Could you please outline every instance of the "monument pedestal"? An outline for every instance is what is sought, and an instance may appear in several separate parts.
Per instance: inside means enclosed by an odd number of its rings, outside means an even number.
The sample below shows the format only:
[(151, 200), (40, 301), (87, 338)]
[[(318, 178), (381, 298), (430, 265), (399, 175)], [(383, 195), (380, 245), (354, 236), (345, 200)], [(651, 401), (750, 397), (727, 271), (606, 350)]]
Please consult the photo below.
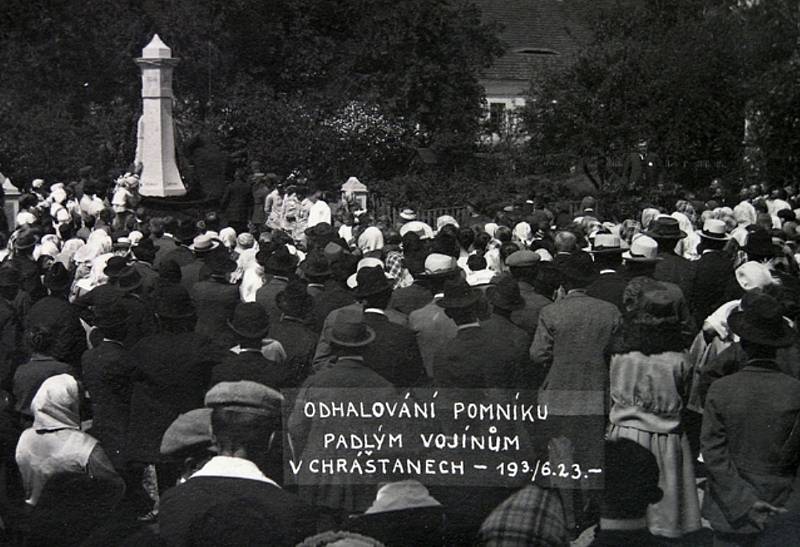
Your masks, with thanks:
[(175, 158), (175, 141), (174, 134), (172, 76), (174, 68), (180, 60), (171, 56), (171, 49), (162, 42), (157, 34), (143, 50), (141, 58), (135, 59), (142, 72), (142, 103), (143, 113), (139, 123), (136, 160), (141, 161), (143, 168), (140, 180), (139, 193), (143, 196), (163, 197), (182, 196), (186, 194), (186, 189), (182, 181)]

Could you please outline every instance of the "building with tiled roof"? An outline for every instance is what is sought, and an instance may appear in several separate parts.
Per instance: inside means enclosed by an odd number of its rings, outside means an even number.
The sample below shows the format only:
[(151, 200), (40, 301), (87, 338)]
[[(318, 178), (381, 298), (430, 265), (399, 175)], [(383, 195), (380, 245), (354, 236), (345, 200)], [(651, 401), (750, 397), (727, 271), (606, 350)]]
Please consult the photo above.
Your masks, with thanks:
[(484, 86), (490, 118), (503, 119), (507, 111), (523, 106), (532, 79), (549, 67), (569, 64), (589, 42), (591, 35), (591, 22), (601, 5), (609, 0), (474, 0), (482, 10), (484, 22), (498, 23), (502, 29), (500, 36), (508, 50), (491, 66), (482, 71), (480, 82)]

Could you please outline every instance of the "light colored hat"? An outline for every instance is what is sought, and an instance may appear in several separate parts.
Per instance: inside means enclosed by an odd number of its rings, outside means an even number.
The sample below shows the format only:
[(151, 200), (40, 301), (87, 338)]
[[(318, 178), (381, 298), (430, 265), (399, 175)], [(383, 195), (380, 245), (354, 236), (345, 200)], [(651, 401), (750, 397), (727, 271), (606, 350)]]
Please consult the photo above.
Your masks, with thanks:
[(432, 253), (426, 257), (424, 265), (424, 277), (436, 277), (450, 274), (457, 270), (458, 268), (457, 260), (451, 256), (439, 253)]
[(416, 220), (416, 214), (414, 210), (410, 208), (404, 208), (400, 213), (399, 215), (403, 220), (410, 221)]
[(189, 249), (195, 252), (207, 252), (212, 250), (219, 246), (220, 243), (208, 232), (207, 233), (198, 235), (193, 239), (193, 243), (189, 247)]
[(72, 217), (70, 213), (67, 209), (62, 207), (57, 210), (55, 217), (55, 221), (60, 224), (67, 223), (71, 221)]
[(414, 232), (418, 234), (421, 239), (431, 239), (434, 235), (433, 229), (427, 224), (421, 221), (414, 220), (404, 224), (400, 229), (400, 237), (404, 236), (407, 232)]
[(22, 211), (17, 214), (16, 220), (16, 225), (21, 226), (28, 224), (34, 224), (37, 220), (36, 216), (31, 213), (27, 211)]
[(452, 216), (448, 215), (443, 215), (438, 217), (437, 222), (437, 231), (442, 229), (445, 225), (452, 225), (459, 229), (459, 224)]
[(132, 231), (128, 234), (128, 238), (131, 244), (134, 245), (138, 245), (140, 241), (141, 241), (143, 237), (143, 233), (141, 231), (135, 230), (133, 231)]
[(540, 249), (536, 249), (534, 252), (539, 256), (541, 261), (544, 262), (553, 262), (553, 257), (549, 251), (545, 249), (541, 248)]
[(750, 261), (743, 264), (736, 269), (735, 274), (738, 283), (744, 291), (748, 291), (759, 288), (763, 288), (775, 284), (775, 282), (767, 266), (761, 263), (753, 261)]
[(429, 492), (425, 486), (416, 480), (404, 480), (385, 484), (379, 489), (375, 500), (371, 506), (364, 512), (367, 514), (384, 513), (384, 512), (431, 507), (441, 507), (441, 503), (431, 496)]
[(629, 250), (623, 253), (622, 257), (627, 261), (634, 262), (651, 263), (663, 260), (657, 256), (658, 250), (658, 245), (655, 240), (645, 235), (641, 235), (633, 240)]
[(357, 274), (361, 269), (369, 267), (378, 267), (385, 268), (384, 263), (380, 259), (371, 257), (367, 257), (361, 259), (358, 263), (356, 272), (349, 276), (346, 283), (349, 288), (354, 289), (357, 287)]
[(726, 223), (722, 220), (712, 218), (706, 220), (700, 233), (701, 238), (718, 241), (726, 241), (730, 239), (730, 237), (726, 232)]
[(237, 243), (240, 248), (244, 249), (248, 249), (254, 247), (255, 241), (254, 237), (250, 232), (245, 232), (238, 235), (237, 239)]
[(592, 248), (590, 252), (593, 254), (618, 253), (622, 253), (621, 241), (618, 235), (601, 233), (595, 235)]
[(36, 178), (38, 179), (33, 179), (31, 186), (34, 188), (41, 188), (44, 184), (44, 180), (40, 178)]

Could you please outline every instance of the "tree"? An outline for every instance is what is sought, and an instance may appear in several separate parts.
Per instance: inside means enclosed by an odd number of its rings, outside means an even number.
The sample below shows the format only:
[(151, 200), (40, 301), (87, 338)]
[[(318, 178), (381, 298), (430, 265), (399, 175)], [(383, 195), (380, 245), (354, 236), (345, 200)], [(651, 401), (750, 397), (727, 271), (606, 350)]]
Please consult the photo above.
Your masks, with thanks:
[[(479, 10), (468, 0), (346, 0), (334, 3), (324, 0), (173, 0), (169, 2), (110, 0), (77, 3), (64, 0), (5, 0), (0, 22), (0, 66), (4, 67), (0, 92), (0, 159), (6, 172), (18, 181), (42, 175), (52, 178), (72, 177), (80, 165), (96, 161), (99, 147), (110, 154), (109, 166), (124, 167), (132, 158), (139, 103), (139, 72), (132, 60), (156, 31), (182, 61), (175, 72), (176, 112), (179, 140), (185, 143), (198, 134), (214, 133), (228, 152), (244, 150), (264, 161), (269, 169), (285, 174), (297, 167), (309, 169), (324, 181), (355, 169), (378, 177), (397, 174), (410, 146), (421, 145), (445, 149), (474, 144), (482, 97), (476, 74), (502, 50), (494, 29), (481, 23)], [(345, 134), (337, 122), (349, 116), (368, 131)]]

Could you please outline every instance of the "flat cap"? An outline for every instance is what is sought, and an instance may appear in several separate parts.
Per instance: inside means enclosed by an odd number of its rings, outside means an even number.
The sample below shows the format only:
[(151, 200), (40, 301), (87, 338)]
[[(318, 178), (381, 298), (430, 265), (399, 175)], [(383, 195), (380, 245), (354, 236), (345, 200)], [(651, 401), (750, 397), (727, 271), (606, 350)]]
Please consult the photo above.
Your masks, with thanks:
[(524, 267), (533, 266), (541, 260), (540, 256), (535, 252), (528, 250), (520, 250), (514, 252), (506, 258), (506, 265), (510, 267)]
[(281, 415), (281, 409), (284, 398), (279, 392), (262, 384), (251, 381), (239, 381), (235, 382), (220, 382), (210, 389), (205, 395), (205, 406), (212, 408), (223, 408), (277, 417)]
[(167, 429), (163, 435), (160, 450), (161, 454), (167, 456), (175, 455), (187, 449), (208, 447), (212, 446), (211, 418), (212, 408), (201, 408), (179, 415)]

